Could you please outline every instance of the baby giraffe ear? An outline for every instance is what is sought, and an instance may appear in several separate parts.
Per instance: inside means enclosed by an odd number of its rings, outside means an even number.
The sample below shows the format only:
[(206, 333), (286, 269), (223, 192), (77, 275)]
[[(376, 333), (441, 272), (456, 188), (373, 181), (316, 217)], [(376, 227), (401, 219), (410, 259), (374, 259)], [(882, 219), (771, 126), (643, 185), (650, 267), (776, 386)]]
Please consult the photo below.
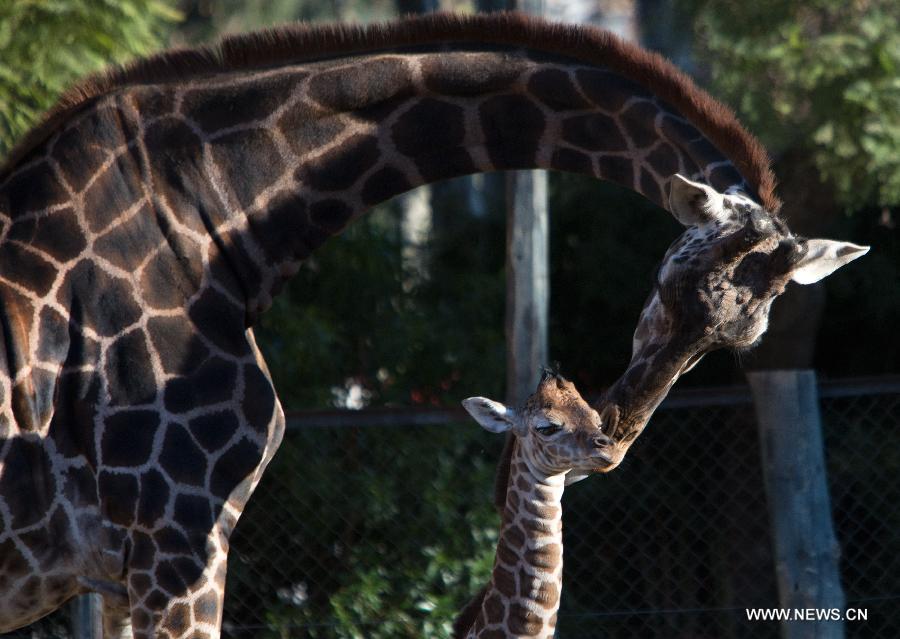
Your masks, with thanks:
[(697, 182), (692, 181), (679, 174), (674, 174), (669, 180), (669, 188), (668, 209), (679, 222), (686, 226), (694, 226), (722, 217), (724, 196), (710, 186)]
[(812, 284), (824, 278), (845, 264), (869, 252), (869, 247), (856, 245), (851, 243), (820, 239), (813, 239), (801, 241), (801, 251), (805, 250), (801, 257), (793, 264), (790, 272), (792, 280), (800, 284)]
[(482, 397), (471, 397), (462, 401), (463, 406), (470, 415), (485, 429), (491, 432), (498, 433), (506, 432), (511, 430), (515, 431), (519, 430), (519, 417), (516, 412), (499, 402)]

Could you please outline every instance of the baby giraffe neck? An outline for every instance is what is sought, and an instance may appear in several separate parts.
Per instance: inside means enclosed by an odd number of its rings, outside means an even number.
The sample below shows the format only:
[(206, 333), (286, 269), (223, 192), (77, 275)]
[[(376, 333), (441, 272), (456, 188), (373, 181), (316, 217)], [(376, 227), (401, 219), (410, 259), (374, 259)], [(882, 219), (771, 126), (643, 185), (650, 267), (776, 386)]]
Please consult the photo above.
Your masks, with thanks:
[(562, 513), (561, 504), (565, 474), (546, 476), (536, 471), (527, 463), (517, 441), (511, 464), (506, 501), (491, 581), (483, 601), (481, 610), (467, 638), (551, 638), (554, 634), (560, 597), (562, 570)]

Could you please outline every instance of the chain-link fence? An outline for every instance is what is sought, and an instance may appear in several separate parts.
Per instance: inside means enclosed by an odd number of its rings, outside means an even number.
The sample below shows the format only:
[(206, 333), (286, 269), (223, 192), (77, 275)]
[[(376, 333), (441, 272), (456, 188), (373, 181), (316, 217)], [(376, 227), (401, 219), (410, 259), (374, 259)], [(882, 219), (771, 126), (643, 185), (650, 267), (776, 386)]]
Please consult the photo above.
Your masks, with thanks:
[[(498, 524), (491, 502), (493, 471), (503, 441), (451, 412), (432, 415), (428, 425), (419, 413), (380, 414), (360, 412), (352, 425), (322, 425), (322, 417), (297, 416), (233, 536), (223, 634), (228, 637), (445, 637), (458, 608), (488, 579)], [(778, 607), (768, 518), (753, 409), (749, 394), (742, 390), (673, 393), (617, 471), (570, 486), (564, 499), (565, 577), (558, 631), (560, 638), (724, 639), (778, 637), (777, 622), (748, 621), (745, 609)], [(900, 454), (900, 381), (883, 381), (822, 385), (821, 402), (834, 524), (842, 552), (840, 569), (848, 607), (866, 609), (867, 620), (846, 623), (847, 637), (900, 638)], [(60, 615), (40, 626), (53, 637), (62, 628)]]

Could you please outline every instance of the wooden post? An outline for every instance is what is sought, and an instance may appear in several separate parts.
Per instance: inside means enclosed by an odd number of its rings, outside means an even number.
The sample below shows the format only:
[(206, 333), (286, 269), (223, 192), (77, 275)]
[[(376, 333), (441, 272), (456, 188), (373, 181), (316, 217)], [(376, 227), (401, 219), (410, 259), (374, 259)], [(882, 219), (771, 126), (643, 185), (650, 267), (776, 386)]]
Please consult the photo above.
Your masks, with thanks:
[[(762, 461), (771, 527), (780, 607), (788, 609), (838, 609), (843, 614), (845, 602), (838, 571), (840, 550), (833, 530), (829, 494), (827, 486), (816, 377), (813, 370), (768, 370), (747, 373), (757, 415)], [(842, 639), (845, 634), (843, 621), (782, 621), (781, 634), (784, 639)]]
[(539, 375), (540, 367), (547, 364), (547, 320), (549, 297), (548, 248), (547, 173), (538, 171), (522, 171), (508, 174), (507, 191), (507, 256), (506, 271), (507, 289), (506, 312), (507, 364), (507, 399), (512, 404), (519, 404), (533, 391)]
[(74, 639), (103, 639), (102, 604), (101, 596), (96, 594), (90, 594), (77, 597), (69, 603), (72, 635)]

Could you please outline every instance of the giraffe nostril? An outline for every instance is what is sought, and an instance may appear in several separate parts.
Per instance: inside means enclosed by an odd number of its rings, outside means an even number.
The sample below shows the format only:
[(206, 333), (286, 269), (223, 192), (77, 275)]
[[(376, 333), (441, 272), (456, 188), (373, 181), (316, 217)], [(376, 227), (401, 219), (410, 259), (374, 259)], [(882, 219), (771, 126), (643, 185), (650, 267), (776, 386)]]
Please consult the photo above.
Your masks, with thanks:
[(602, 448), (607, 446), (611, 444), (611, 439), (605, 435), (597, 435), (592, 438), (591, 443), (594, 448)]

